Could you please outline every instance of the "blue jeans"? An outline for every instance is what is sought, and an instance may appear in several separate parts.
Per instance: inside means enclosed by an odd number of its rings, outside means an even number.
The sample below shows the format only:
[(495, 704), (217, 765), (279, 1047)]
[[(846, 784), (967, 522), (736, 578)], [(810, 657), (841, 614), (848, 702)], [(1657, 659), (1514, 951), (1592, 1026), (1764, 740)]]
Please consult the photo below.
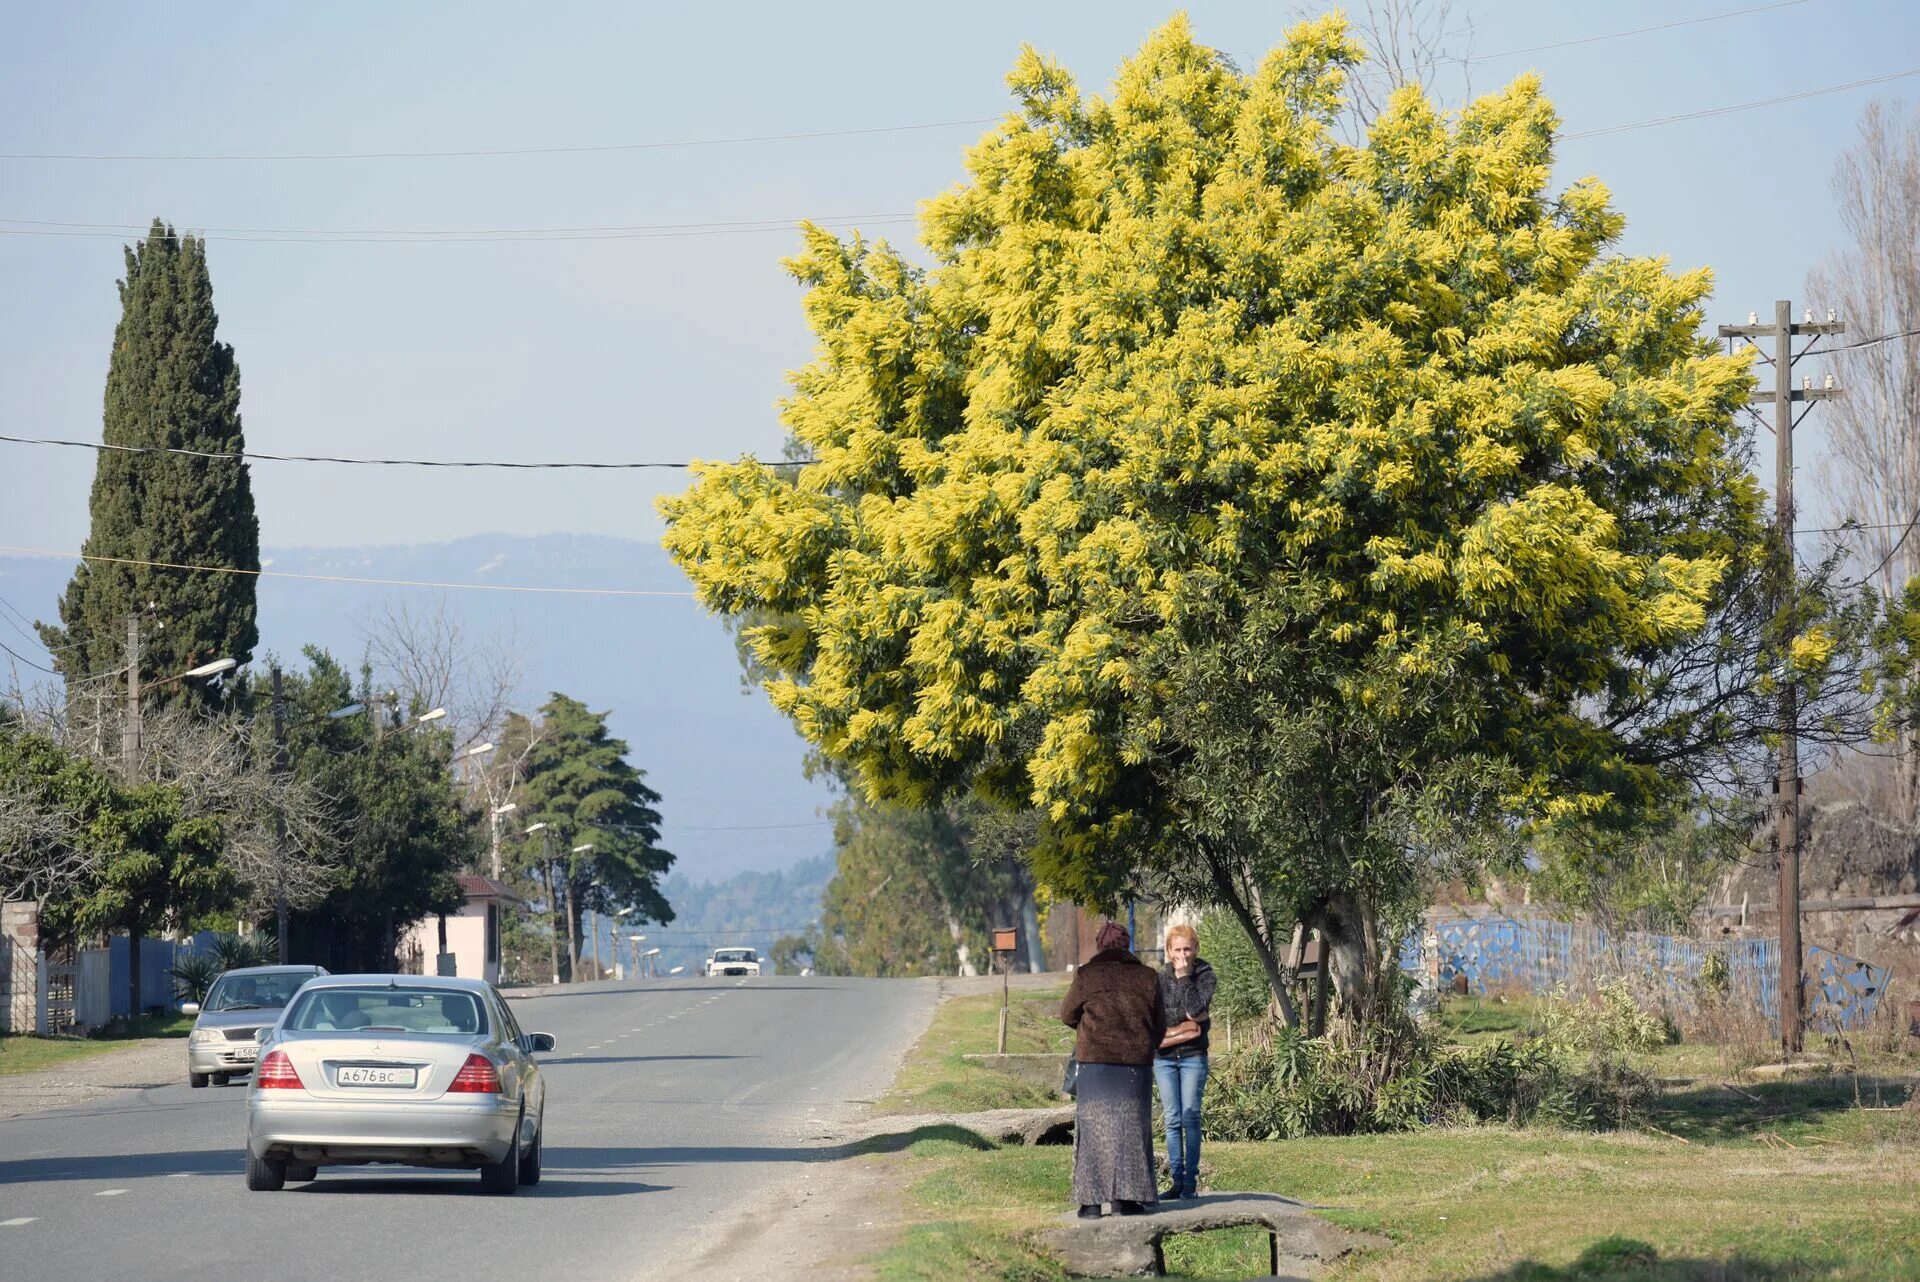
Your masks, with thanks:
[(1209, 1069), (1208, 1056), (1202, 1054), (1176, 1058), (1156, 1057), (1153, 1066), (1161, 1100), (1165, 1126), (1166, 1148), (1173, 1186), (1190, 1195), (1197, 1185), (1201, 1135), (1202, 1098)]

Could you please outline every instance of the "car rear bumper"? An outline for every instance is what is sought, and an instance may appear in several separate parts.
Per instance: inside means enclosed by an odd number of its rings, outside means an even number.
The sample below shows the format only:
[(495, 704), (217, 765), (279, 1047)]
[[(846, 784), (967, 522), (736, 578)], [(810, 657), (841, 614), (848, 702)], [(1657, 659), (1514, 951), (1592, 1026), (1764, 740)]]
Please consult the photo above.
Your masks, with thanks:
[(485, 1103), (422, 1101), (367, 1103), (293, 1097), (282, 1099), (256, 1091), (249, 1099), (248, 1149), (258, 1158), (309, 1164), (392, 1163), (425, 1166), (470, 1167), (499, 1161), (512, 1150), (519, 1105), (496, 1097)]
[(230, 1074), (250, 1074), (254, 1069), (258, 1055), (257, 1043), (216, 1042), (197, 1046), (188, 1046), (187, 1063), (189, 1074), (225, 1073)]

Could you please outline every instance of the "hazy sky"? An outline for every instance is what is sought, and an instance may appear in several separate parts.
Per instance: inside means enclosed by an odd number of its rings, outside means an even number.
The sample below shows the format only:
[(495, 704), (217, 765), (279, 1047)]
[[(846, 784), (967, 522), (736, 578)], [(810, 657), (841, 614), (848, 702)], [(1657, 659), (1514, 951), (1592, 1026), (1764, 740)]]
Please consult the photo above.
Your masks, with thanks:
[[(281, 153), (582, 146), (820, 131), (996, 118), (1008, 104), (1002, 78), (1023, 40), (1059, 56), (1094, 89), (1171, 9), (1163, 3), (1028, 3), (873, 5), (13, 5), (0, 51), (0, 152)], [(212, 267), (222, 335), (238, 349), (248, 443), (257, 450), (528, 459), (665, 459), (776, 451), (784, 374), (809, 354), (796, 288), (778, 266), (797, 237), (782, 230), (550, 243), (250, 243), (213, 231)], [(901, 214), (961, 177), (961, 151), (983, 125), (803, 140), (534, 156), (266, 161), (0, 159), (0, 219), (138, 226), (158, 214), (185, 228), (426, 230), (626, 226)], [(1920, 7), (1907, 0), (1819, 0), (1612, 40), (1509, 55), (1505, 52), (1756, 7), (1741, 0), (1625, 0), (1609, 4), (1459, 0), (1474, 18), (1475, 88), (1538, 68), (1571, 133), (1749, 101), (1920, 67)], [(1624, 249), (1717, 269), (1716, 320), (1801, 296), (1805, 271), (1835, 244), (1828, 174), (1870, 96), (1913, 101), (1919, 77), (1758, 110), (1564, 143), (1559, 181), (1597, 173), (1630, 219)], [(674, 474), (432, 472), (259, 464), (253, 478), (267, 546), (425, 541), (484, 531), (571, 531), (657, 538), (652, 497), (684, 482)], [(123, 232), (0, 225), (0, 431), (97, 440)], [(85, 533), (91, 453), (0, 444), (0, 544), (74, 550)], [(1199, 38), (1247, 59), (1276, 41), (1296, 8), (1283, 2), (1192, 5)]]

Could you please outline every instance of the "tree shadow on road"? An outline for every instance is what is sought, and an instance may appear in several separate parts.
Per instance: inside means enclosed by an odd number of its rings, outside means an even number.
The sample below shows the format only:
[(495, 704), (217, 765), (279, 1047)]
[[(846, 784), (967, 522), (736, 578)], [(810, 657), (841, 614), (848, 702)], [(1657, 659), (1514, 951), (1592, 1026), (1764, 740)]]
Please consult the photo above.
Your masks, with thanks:
[(540, 1060), (543, 1070), (572, 1065), (612, 1064), (617, 1063), (650, 1063), (696, 1061), (718, 1061), (752, 1059), (760, 1058), (756, 1056), (728, 1055), (696, 1055), (658, 1055), (602, 1056), (569, 1055)]
[(219, 1149), (83, 1156), (68, 1155), (0, 1162), (0, 1185), (63, 1181), (116, 1180), (189, 1175), (241, 1174), (245, 1160), (238, 1144)]
[[(408, 1171), (388, 1175), (355, 1172), (352, 1168), (322, 1168), (318, 1180), (291, 1188), (287, 1191), (302, 1195), (365, 1195), (386, 1196), (493, 1197), (482, 1189), (475, 1173), (466, 1171), (422, 1172)], [(646, 1183), (638, 1180), (574, 1179), (549, 1171), (538, 1186), (522, 1187), (516, 1197), (546, 1200), (570, 1198), (608, 1197), (667, 1191), (673, 1186)]]
[(945, 1141), (981, 1151), (994, 1149), (994, 1143), (963, 1127), (950, 1124), (929, 1124), (898, 1132), (891, 1132), (832, 1145), (812, 1146), (680, 1146), (608, 1148), (596, 1147), (547, 1147), (544, 1158), (550, 1169), (589, 1172), (616, 1170), (638, 1170), (670, 1166), (745, 1163), (824, 1162), (869, 1154), (898, 1152), (924, 1141)]

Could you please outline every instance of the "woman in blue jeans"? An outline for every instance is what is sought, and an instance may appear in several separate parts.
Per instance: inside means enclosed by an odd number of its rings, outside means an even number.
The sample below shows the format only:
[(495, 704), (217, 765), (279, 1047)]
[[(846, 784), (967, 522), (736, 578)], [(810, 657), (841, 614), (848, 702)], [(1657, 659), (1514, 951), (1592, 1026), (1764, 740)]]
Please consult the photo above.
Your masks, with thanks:
[(1164, 942), (1166, 962), (1158, 975), (1165, 1009), (1166, 1031), (1153, 1064), (1165, 1122), (1170, 1185), (1159, 1197), (1164, 1201), (1196, 1196), (1201, 1136), (1202, 1099), (1208, 1072), (1208, 1035), (1210, 1008), (1216, 985), (1213, 969), (1198, 957), (1198, 935), (1191, 926), (1177, 925), (1169, 929)]

